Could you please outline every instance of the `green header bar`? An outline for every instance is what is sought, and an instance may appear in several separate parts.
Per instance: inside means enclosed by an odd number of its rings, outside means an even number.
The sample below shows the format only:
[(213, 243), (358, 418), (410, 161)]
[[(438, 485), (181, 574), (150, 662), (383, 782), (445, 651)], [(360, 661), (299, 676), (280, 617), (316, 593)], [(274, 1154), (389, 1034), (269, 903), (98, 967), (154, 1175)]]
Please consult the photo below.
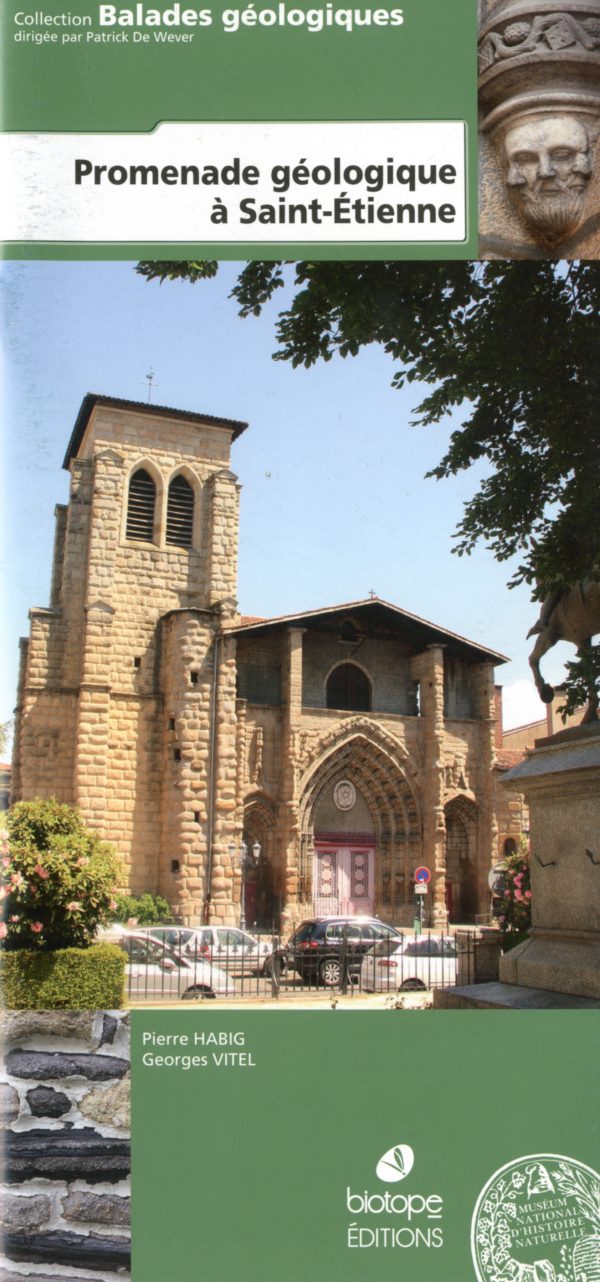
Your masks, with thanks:
[[(298, 3), (293, 0), (258, 0), (250, 5), (182, 3), (111, 5), (82, 0), (75, 11), (54, 0), (40, 6), (18, 0), (4, 0), (2, 12), (3, 76), (3, 134), (151, 134), (161, 122), (298, 121), (314, 122), (457, 121), (467, 125), (468, 220), (466, 240), (361, 243), (311, 242), (252, 244), (235, 236), (229, 243), (185, 243), (157, 240), (53, 243), (51, 238), (5, 237), (4, 256), (53, 258), (192, 257), (209, 254), (217, 257), (466, 258), (476, 254), (476, 0), (375, 0), (350, 6), (331, 0)], [(289, 155), (292, 166), (304, 157)]]

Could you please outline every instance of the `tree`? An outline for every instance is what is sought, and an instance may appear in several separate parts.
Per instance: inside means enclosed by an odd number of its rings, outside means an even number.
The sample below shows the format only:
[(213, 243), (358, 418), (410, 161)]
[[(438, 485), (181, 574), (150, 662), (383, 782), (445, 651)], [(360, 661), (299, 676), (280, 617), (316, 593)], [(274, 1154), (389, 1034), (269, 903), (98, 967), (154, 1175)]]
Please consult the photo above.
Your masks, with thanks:
[[(509, 586), (526, 581), (540, 601), (563, 585), (600, 576), (600, 535), (596, 509), (600, 487), (600, 264), (595, 262), (341, 262), (297, 262), (292, 303), (280, 313), (277, 330), (279, 346), (274, 358), (309, 367), (320, 359), (354, 355), (370, 343), (379, 343), (398, 365), (392, 383), (399, 388), (410, 382), (430, 389), (415, 407), (415, 425), (437, 424), (457, 407), (463, 416), (461, 427), (452, 431), (446, 452), (430, 476), (447, 478), (484, 460), (489, 468), (475, 495), (466, 503), (453, 550), (463, 556), (482, 539), (499, 561), (521, 554)], [(242, 316), (258, 315), (286, 281), (285, 262), (251, 262), (242, 269), (232, 293)], [(148, 279), (197, 281), (215, 276), (218, 266), (214, 261), (139, 263), (137, 270)], [(574, 704), (582, 701), (574, 667), (568, 679)]]

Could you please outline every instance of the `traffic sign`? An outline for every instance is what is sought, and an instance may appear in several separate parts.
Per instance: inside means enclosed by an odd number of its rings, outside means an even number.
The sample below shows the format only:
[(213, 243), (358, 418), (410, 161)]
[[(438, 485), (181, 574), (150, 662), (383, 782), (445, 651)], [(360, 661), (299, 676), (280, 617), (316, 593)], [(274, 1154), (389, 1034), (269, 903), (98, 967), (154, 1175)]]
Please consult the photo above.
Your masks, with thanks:
[(426, 895), (428, 892), (428, 888), (427, 884), (423, 883), (416, 884), (414, 889), (416, 895)]
[(416, 883), (421, 883), (428, 884), (431, 878), (431, 871), (425, 866), (419, 866), (415, 871), (414, 877)]

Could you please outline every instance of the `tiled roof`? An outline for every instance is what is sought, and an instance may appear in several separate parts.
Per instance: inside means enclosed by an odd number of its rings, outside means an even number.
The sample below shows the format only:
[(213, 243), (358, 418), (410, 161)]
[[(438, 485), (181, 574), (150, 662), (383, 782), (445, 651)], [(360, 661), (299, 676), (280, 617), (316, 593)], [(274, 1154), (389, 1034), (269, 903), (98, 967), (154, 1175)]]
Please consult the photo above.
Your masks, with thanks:
[(325, 607), (319, 610), (305, 611), (299, 613), (247, 621), (242, 616), (242, 622), (227, 630), (242, 635), (283, 626), (308, 626), (326, 622), (336, 615), (347, 616), (352, 613), (366, 611), (370, 614), (378, 612), (392, 622), (404, 623), (422, 645), (433, 644), (452, 646), (455, 651), (467, 652), (470, 659), (487, 659), (495, 664), (500, 664), (508, 661), (507, 656), (491, 650), (475, 642), (447, 630), (378, 597), (368, 598)]

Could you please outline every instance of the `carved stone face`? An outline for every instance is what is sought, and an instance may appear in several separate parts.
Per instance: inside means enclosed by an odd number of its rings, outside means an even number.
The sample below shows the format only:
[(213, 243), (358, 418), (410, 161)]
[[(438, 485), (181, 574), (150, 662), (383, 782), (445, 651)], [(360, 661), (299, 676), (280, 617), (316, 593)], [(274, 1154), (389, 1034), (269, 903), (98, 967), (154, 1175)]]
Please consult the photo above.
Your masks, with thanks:
[(576, 228), (582, 216), (586, 190), (592, 171), (589, 139), (585, 127), (572, 117), (556, 116), (525, 121), (508, 130), (504, 142), (508, 168), (506, 182), (516, 208), (537, 237), (550, 245), (555, 244)]

